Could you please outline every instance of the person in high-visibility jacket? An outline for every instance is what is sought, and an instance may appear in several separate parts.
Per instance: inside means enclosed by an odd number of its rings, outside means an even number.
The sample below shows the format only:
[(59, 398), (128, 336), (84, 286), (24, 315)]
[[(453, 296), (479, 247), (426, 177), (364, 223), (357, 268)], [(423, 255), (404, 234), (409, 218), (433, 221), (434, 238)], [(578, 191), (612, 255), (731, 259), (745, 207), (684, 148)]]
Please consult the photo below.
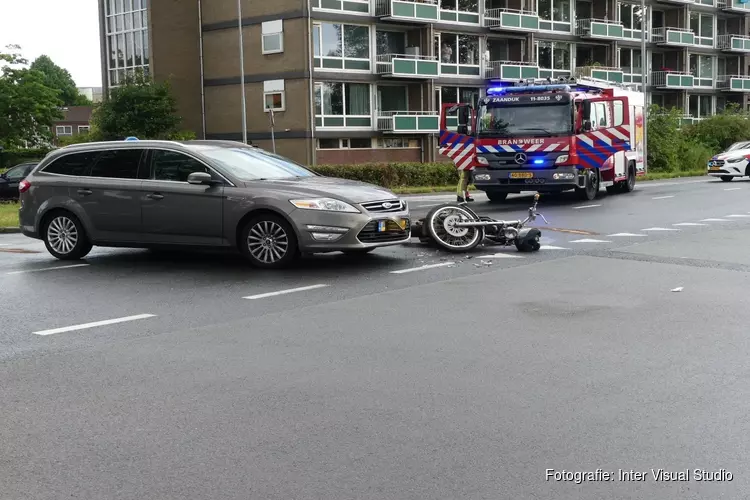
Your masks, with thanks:
[(457, 188), (457, 202), (461, 203), (464, 202), (471, 202), (475, 200), (469, 194), (468, 188), (471, 178), (471, 171), (469, 170), (462, 169), (458, 171), (459, 175), (459, 180)]

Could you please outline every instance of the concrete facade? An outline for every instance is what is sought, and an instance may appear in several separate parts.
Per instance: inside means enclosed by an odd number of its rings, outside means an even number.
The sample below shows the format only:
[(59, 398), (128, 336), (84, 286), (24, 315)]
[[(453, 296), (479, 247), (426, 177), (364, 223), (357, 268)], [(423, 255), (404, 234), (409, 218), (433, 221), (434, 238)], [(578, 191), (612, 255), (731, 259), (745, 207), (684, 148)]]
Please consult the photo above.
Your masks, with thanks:
[[(413, 161), (438, 161), (436, 133), (441, 102), (465, 101), (481, 96), (492, 82), (534, 77), (589, 76), (640, 86), (642, 17), (638, 0), (278, 0), (272, 1), (242, 0), (242, 29), (248, 140), (271, 149), (269, 105), (274, 104), (274, 131), (277, 152), (304, 164)], [(746, 106), (750, 87), (748, 20), (750, 5), (736, 0), (648, 0), (646, 12), (648, 87), (651, 103), (682, 109), (687, 121), (698, 120), (734, 103)], [(123, 7), (147, 12), (147, 52), (139, 59), (158, 80), (171, 78), (185, 126), (205, 138), (242, 139), (240, 48), (236, 0), (124, 0)], [(103, 19), (108, 20), (111, 5), (116, 0), (99, 0)], [(118, 60), (109, 53), (110, 42), (104, 44), (102, 61)], [(116, 71), (104, 64), (105, 76), (118, 75)], [(114, 39), (105, 29), (102, 34), (106, 41)]]

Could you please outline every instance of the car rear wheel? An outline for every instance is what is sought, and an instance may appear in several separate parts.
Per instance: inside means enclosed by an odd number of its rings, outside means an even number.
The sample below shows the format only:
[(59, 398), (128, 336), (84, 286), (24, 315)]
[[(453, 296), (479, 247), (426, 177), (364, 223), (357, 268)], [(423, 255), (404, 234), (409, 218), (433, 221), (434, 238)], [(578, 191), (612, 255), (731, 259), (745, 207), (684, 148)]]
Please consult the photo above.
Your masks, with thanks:
[(242, 232), (241, 249), (244, 256), (255, 266), (261, 268), (279, 268), (287, 266), (297, 257), (299, 252), (297, 238), (292, 228), (287, 221), (278, 216), (270, 214), (263, 214), (252, 219), (245, 225)]
[(43, 240), (48, 251), (52, 255), (56, 258), (62, 260), (78, 260), (86, 256), (91, 250), (93, 245), (89, 241), (82, 224), (77, 217), (68, 212), (59, 211), (49, 215), (45, 220), (43, 232)]

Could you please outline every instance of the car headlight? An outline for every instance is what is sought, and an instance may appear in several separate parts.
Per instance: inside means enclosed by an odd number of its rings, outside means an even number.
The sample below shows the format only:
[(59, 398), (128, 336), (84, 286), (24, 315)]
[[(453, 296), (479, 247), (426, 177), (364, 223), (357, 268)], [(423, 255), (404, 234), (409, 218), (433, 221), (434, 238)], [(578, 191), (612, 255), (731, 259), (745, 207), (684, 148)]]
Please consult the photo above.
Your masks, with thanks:
[(342, 201), (330, 198), (316, 198), (314, 199), (300, 199), (290, 200), (291, 203), (297, 208), (301, 209), (327, 211), (357, 213), (360, 211), (348, 203)]
[(477, 156), (476, 159), (478, 164), (482, 165), (487, 166), (489, 165), (489, 161), (485, 157), (481, 156)]
[(745, 160), (747, 158), (743, 157), (733, 157), (735, 158), (730, 158), (726, 160), (729, 163), (737, 163)]
[(568, 155), (561, 155), (557, 157), (555, 161), (555, 164), (559, 164), (564, 163), (568, 161), (569, 157)]

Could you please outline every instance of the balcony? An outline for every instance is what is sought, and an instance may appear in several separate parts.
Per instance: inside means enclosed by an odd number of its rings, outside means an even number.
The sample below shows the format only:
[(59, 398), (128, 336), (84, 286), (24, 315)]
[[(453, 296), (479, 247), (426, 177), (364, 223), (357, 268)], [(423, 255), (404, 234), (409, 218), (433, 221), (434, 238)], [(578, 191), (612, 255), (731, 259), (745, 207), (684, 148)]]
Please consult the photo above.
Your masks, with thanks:
[(385, 20), (404, 21), (427, 24), (439, 21), (439, 10), (437, 0), (376, 0), (376, 16)]
[(425, 56), (402, 54), (386, 54), (382, 55), (378, 55), (376, 67), (378, 74), (389, 77), (402, 78), (429, 79), (437, 78), (439, 74), (439, 64), (436, 57), (432, 56)]
[(439, 113), (433, 112), (394, 111), (379, 112), (377, 123), (377, 127), (379, 131), (392, 134), (407, 134), (424, 133), (426, 134), (439, 133)]
[(658, 3), (674, 5), (689, 5), (697, 3), (700, 3), (693, 0), (656, 0), (657, 2)]
[(610, 21), (593, 19), (578, 19), (576, 22), (576, 35), (583, 38), (592, 39), (619, 40), (624, 37), (624, 28), (622, 23)]
[(601, 80), (620, 84), (624, 83), (624, 73), (620, 68), (616, 68), (599, 66), (585, 66), (581, 67), (577, 67), (575, 71), (575, 78), (587, 78)]
[(717, 0), (717, 7), (725, 11), (735, 13), (746, 14), (750, 13), (750, 3), (744, 3), (740, 0)]
[(684, 47), (689, 46), (695, 46), (696, 44), (694, 32), (689, 29), (666, 27), (662, 27), (653, 29), (652, 34), (651, 41), (659, 45), (664, 46)]
[(738, 53), (750, 53), (750, 37), (739, 35), (726, 34), (717, 36), (717, 48), (718, 48), (725, 52)]
[(536, 62), (501, 61), (492, 61), (487, 64), (485, 79), (504, 81), (516, 81), (530, 79), (539, 79), (539, 68)]
[(750, 76), (730, 75), (719, 75), (716, 81), (716, 88), (727, 92), (750, 92)]
[(485, 12), (485, 27), (492, 29), (506, 31), (520, 31), (527, 32), (539, 30), (539, 17), (537, 13), (532, 11), (523, 11), (499, 8), (489, 9)]
[(690, 73), (675, 71), (659, 71), (657, 72), (652, 72), (650, 76), (650, 82), (652, 86), (661, 89), (692, 89), (694, 86), (694, 76)]

